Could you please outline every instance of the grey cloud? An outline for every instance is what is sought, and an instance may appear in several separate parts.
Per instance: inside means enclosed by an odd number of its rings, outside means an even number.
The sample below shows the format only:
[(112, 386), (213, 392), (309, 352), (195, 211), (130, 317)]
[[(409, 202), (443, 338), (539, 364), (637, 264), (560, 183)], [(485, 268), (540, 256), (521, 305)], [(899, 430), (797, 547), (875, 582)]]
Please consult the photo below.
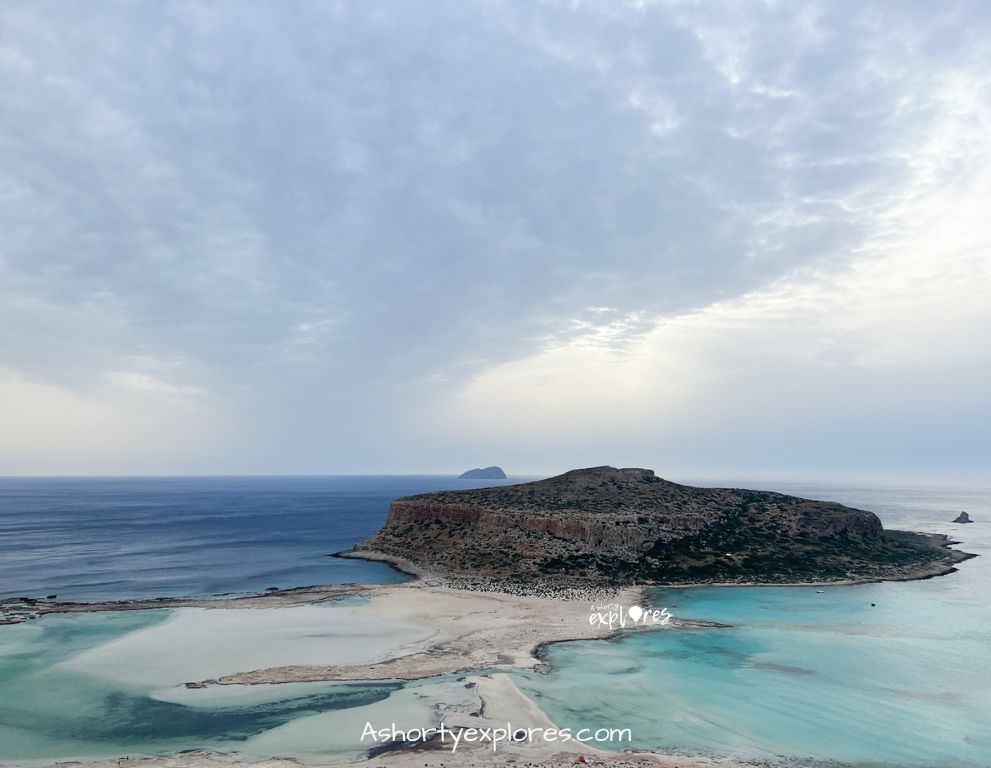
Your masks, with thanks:
[(876, 201), (894, 193), (907, 170), (899, 145), (932, 119), (927, 72), (975, 65), (987, 50), (972, 21), (986, 22), (981, 6), (822, 4), (560, 3), (103, 3), (99, 7), (13, 1), (0, 8), (0, 232), (0, 352), (4, 366), (76, 387), (97, 386), (107, 372), (128, 370), (124, 356), (183, 361), (171, 386), (210, 390), (251, 414), (257, 439), (298, 428), (301, 454), (330, 429), (357, 439), (369, 419), (401, 441), (396, 421), (415, 404), (422, 381), (449, 388), (486, 366), (517, 358), (604, 321), (591, 307), (613, 307), (614, 342), (643, 333), (647, 320), (745, 293), (799, 268), (845, 260), (869, 223)]

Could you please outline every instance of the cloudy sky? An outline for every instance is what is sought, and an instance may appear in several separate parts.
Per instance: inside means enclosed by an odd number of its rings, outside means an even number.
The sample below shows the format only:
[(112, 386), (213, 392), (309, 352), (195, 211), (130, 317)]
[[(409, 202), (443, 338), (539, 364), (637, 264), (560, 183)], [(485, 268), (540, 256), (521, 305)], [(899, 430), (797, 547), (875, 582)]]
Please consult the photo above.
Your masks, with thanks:
[(11, 0), (0, 5), (0, 474), (449, 472), (497, 462), (513, 473), (543, 473), (602, 463), (651, 467), (669, 477), (991, 480), (991, 14), (983, 2), (463, 2), (59, 2)]

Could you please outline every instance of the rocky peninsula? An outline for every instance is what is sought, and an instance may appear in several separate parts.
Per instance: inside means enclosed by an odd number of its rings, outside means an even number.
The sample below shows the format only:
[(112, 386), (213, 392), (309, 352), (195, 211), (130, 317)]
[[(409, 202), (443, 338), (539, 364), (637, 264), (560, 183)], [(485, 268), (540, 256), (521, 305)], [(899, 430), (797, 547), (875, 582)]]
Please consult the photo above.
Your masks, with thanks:
[(462, 586), (490, 588), (499, 584), (514, 589), (536, 585), (573, 586), (674, 585), (690, 583), (813, 583), (924, 578), (954, 571), (954, 564), (972, 556), (952, 549), (946, 536), (885, 530), (876, 514), (832, 502), (811, 500), (772, 492), (741, 489), (691, 487), (664, 480), (649, 469), (598, 467), (574, 470), (552, 478), (523, 484), (470, 490), (430, 493), (394, 499), (385, 526), (346, 556), (389, 560), (408, 570), (430, 572)]

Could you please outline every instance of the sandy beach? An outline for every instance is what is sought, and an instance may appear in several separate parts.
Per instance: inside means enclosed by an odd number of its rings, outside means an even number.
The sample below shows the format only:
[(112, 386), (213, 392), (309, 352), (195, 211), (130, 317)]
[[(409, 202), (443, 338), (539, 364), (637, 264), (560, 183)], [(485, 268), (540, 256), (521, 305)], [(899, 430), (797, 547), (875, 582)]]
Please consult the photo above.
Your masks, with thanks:
[[(309, 588), (244, 597), (135, 601), (100, 604), (41, 603), (33, 607), (40, 614), (174, 608), (175, 612), (165, 621), (84, 653), (67, 662), (75, 671), (124, 682), (157, 685), (164, 700), (210, 699), (241, 686), (293, 685), (321, 681), (423, 680), (442, 675), (461, 674), (456, 683), (430, 683), (413, 697), (405, 690), (386, 703), (354, 713), (351, 740), (360, 735), (360, 718), (391, 716), (419, 728), (444, 725), (453, 734), (472, 729), (538, 729), (533, 739), (523, 742), (501, 741), (493, 751), (491, 743), (460, 742), (454, 755), (451, 742), (437, 738), (413, 743), (367, 743), (369, 759), (334, 764), (401, 767), (521, 763), (532, 765), (562, 765), (582, 754), (603, 765), (661, 764), (691, 767), (732, 763), (687, 761), (646, 753), (621, 753), (622, 744), (609, 751), (584, 742), (546, 741), (541, 735), (557, 725), (500, 670), (528, 669), (541, 665), (539, 650), (547, 644), (579, 639), (605, 639), (624, 631), (642, 631), (645, 625), (622, 627), (589, 620), (594, 608), (644, 606), (645, 594), (640, 588), (585, 594), (585, 599), (463, 590), (449, 587), (423, 573), (408, 583), (376, 586)], [(201, 768), (242, 765), (270, 768), (300, 764), (298, 758), (259, 760), (247, 754), (218, 754), (195, 751), (160, 757), (131, 757), (120, 764), (161, 768)], [(299, 741), (320, 742), (325, 714), (289, 724), (253, 744), (251, 755), (270, 747), (273, 755)], [(672, 619), (661, 631), (712, 625)], [(117, 759), (81, 763), (92, 768), (117, 765)], [(306, 764), (322, 764), (330, 759), (307, 753)], [(358, 600), (339, 600), (345, 595), (358, 596)]]
[[(537, 652), (544, 645), (571, 640), (604, 639), (623, 631), (715, 625), (706, 622), (672, 619), (664, 626), (645, 620), (635, 625), (626, 615), (608, 624), (589, 621), (593, 606), (648, 607), (644, 590), (635, 586), (617, 591), (586, 592), (583, 599), (523, 594), (461, 590), (428, 578), (405, 583), (354, 587), (353, 593), (362, 600), (345, 606), (336, 601), (347, 593), (343, 588), (308, 588), (246, 597), (77, 604), (43, 603), (33, 607), (38, 615), (161, 608), (177, 609), (176, 617), (77, 660), (79, 666), (137, 667), (148, 654), (155, 654), (162, 666), (191, 673), (188, 683), (229, 685), (368, 680), (416, 680), (452, 673), (485, 669), (530, 668), (540, 663)], [(266, 659), (291, 657), (295, 663), (264, 665)], [(251, 646), (250, 637), (265, 639), (266, 651)], [(297, 634), (318, 642), (299, 643)]]
[[(494, 668), (527, 668), (539, 663), (535, 653), (541, 645), (565, 640), (603, 638), (610, 636), (615, 630), (589, 624), (590, 603), (584, 601), (467, 591), (416, 581), (404, 584), (368, 588), (364, 593), (368, 603), (354, 610), (357, 615), (384, 622), (393, 621), (429, 630), (433, 636), (426, 646), (412, 651), (408, 648), (399, 649), (391, 658), (368, 664), (300, 665), (250, 670), (220, 677), (220, 684), (240, 684), (340, 680), (420, 679), (448, 673)], [(641, 589), (626, 589), (612, 596), (612, 601), (628, 606), (642, 603)]]
[[(623, 749), (622, 742), (604, 750), (595, 744), (535, 738), (521, 741), (503, 740), (499, 744), (459, 742), (455, 754), (450, 737), (404, 741), (358, 739), (366, 722), (399, 723), (401, 728), (444, 728), (455, 734), (498, 728), (537, 729), (540, 734), (557, 727), (543, 710), (517, 687), (509, 671), (539, 668), (544, 646), (573, 640), (608, 639), (623, 632), (688, 630), (722, 624), (673, 618), (665, 624), (633, 624), (625, 611), (633, 605), (652, 610), (645, 588), (633, 587), (610, 592), (564, 588), (474, 590), (401, 562), (415, 580), (399, 584), (330, 586), (268, 591), (259, 595), (85, 603), (7, 601), (2, 607), (10, 620), (23, 622), (46, 614), (175, 609), (166, 620), (85, 652), (66, 662), (75, 671), (121, 682), (156, 686), (155, 698), (195, 705), (311, 683), (408, 681), (422, 687), (397, 690), (388, 700), (344, 712), (327, 712), (299, 718), (248, 741), (242, 751), (220, 754), (197, 750), (159, 757), (131, 757), (120, 764), (162, 768), (202, 768), (249, 765), (263, 768), (296, 765), (395, 766), (405, 768), (516, 764), (530, 767), (569, 764), (581, 753), (594, 763), (613, 766), (659, 765), (692, 768), (746, 765), (726, 759), (686, 757)], [(595, 614), (613, 610), (626, 617), (621, 623), (596, 621)], [(92, 768), (117, 766), (117, 759), (74, 763)], [(261, 755), (295, 754), (293, 758), (259, 759)]]
[[(151, 757), (125, 756), (112, 759), (55, 763), (54, 766), (77, 766), (81, 768), (273, 768), (297, 768), (301, 765), (340, 768), (442, 768), (516, 765), (531, 768), (572, 765), (581, 754), (589, 764), (623, 768), (658, 766), (662, 768), (746, 768), (758, 765), (719, 758), (673, 756), (639, 750), (607, 751), (590, 744), (573, 741), (567, 743), (543, 741), (538, 735), (531, 741), (499, 741), (494, 749), (491, 740), (461, 741), (455, 746), (450, 739), (443, 742), (436, 737), (429, 741), (387, 748), (365, 759), (340, 761), (275, 757), (259, 759), (238, 754), (191, 750), (167, 756)], [(476, 732), (480, 734), (512, 724), (512, 728), (543, 733), (558, 727), (531, 699), (521, 692), (509, 675), (497, 673), (464, 677), (463, 685), (473, 691), (473, 705), (437, 706), (435, 725), (443, 723), (450, 733)]]

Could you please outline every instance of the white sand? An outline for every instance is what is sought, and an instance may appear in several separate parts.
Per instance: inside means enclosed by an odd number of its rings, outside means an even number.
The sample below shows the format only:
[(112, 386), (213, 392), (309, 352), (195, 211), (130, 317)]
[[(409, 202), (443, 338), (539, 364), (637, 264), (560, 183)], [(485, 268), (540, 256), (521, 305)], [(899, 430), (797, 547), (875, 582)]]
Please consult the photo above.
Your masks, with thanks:
[(366, 722), (370, 722), (373, 728), (385, 728), (394, 723), (401, 730), (430, 727), (436, 719), (432, 702), (417, 697), (410, 690), (399, 690), (383, 701), (350, 709), (327, 712), (297, 719), (251, 738), (243, 745), (243, 751), (250, 755), (265, 756), (291, 754), (300, 759), (321, 762), (336, 759), (360, 760), (377, 743), (369, 737), (362, 742), (362, 735)]
[[(566, 744), (537, 741), (529, 743), (500, 743), (495, 751), (489, 743), (469, 744), (463, 740), (454, 753), (449, 743), (431, 748), (390, 752), (368, 760), (363, 757), (374, 742), (360, 739), (366, 722), (377, 728), (392, 725), (404, 730), (434, 726), (442, 721), (451, 729), (502, 727), (508, 722), (514, 728), (549, 728), (555, 725), (542, 710), (519, 690), (509, 674), (475, 675), (464, 681), (421, 685), (397, 691), (386, 700), (365, 706), (302, 718), (249, 739), (237, 754), (185, 753), (165, 757), (135, 758), (122, 764), (128, 768), (295, 768), (301, 763), (338, 768), (469, 768), (473, 766), (496, 768), (509, 765), (555, 768), (570, 765), (579, 753), (591, 757), (592, 764), (617, 768), (749, 768), (731, 760), (666, 756), (648, 752), (616, 753), (573, 742)], [(117, 768), (115, 759), (77, 764), (82, 768)], [(484, 716), (474, 718), (470, 713), (484, 707)], [(293, 754), (293, 759), (270, 756)], [(466, 688), (464, 683), (475, 683), (474, 687)]]
[(276, 609), (244, 610), (177, 609), (165, 622), (133, 632), (80, 654), (62, 663), (75, 671), (122, 683), (157, 686), (168, 686), (214, 678), (239, 671), (291, 664), (372, 664), (401, 652), (408, 652), (431, 638), (435, 631), (382, 617), (363, 614), (353, 605), (309, 605)]
[[(244, 665), (237, 674), (226, 674), (219, 681), (224, 684), (243, 684), (343, 680), (419, 679), (465, 670), (497, 667), (524, 668), (538, 664), (533, 652), (540, 644), (571, 639), (605, 638), (615, 632), (605, 626), (589, 624), (590, 603), (552, 598), (466, 591), (414, 582), (367, 588), (368, 603), (354, 609), (355, 613), (375, 625), (380, 622), (392, 621), (421, 628), (432, 636), (419, 650), (408, 647), (382, 663), (379, 659), (374, 663), (341, 660), (331, 663), (310, 664), (295, 656), (291, 665), (264, 667)], [(638, 604), (642, 598), (640, 589), (627, 589), (617, 594), (614, 600), (624, 605)]]
[(408, 688), (396, 691), (387, 699), (369, 705), (319, 714), (295, 720), (250, 739), (242, 748), (245, 753), (262, 757), (283, 754), (291, 754), (309, 762), (326, 762), (330, 759), (361, 760), (370, 749), (386, 742), (369, 734), (362, 738), (367, 723), (375, 730), (394, 726), (405, 732), (437, 726), (447, 711), (477, 709), (480, 704), (476, 690), (466, 688), (464, 683), (451, 681)]
[[(304, 681), (419, 679), (460, 671), (493, 670), (461, 681), (431, 682), (406, 688), (377, 703), (298, 719), (249, 739), (241, 752), (225, 755), (192, 753), (130, 761), (133, 768), (218, 768), (235, 765), (269, 768), (296, 766), (299, 761), (257, 758), (290, 753), (304, 761), (328, 766), (348, 759), (354, 768), (432, 768), (479, 765), (492, 768), (510, 763), (549, 766), (568, 765), (580, 752), (594, 757), (596, 764), (627, 768), (654, 765), (694, 768), (735, 765), (732, 761), (677, 758), (648, 753), (616, 754), (577, 743), (503, 743), (494, 752), (490, 745), (460, 746), (455, 756), (448, 745), (391, 752), (369, 760), (361, 759), (372, 743), (360, 741), (366, 721), (375, 727), (420, 728), (445, 723), (449, 728), (554, 727), (547, 715), (517, 688), (510, 675), (497, 671), (531, 667), (538, 663), (533, 652), (541, 643), (610, 636), (611, 630), (589, 624), (589, 603), (551, 598), (462, 591), (417, 582), (366, 588), (367, 604), (313, 605), (247, 610), (178, 609), (168, 621), (89, 650), (64, 663), (79, 671), (124, 682), (170, 687), (157, 695), (192, 706), (214, 706), (233, 700), (277, 699)], [(225, 685), (191, 690), (174, 688), (179, 682), (220, 678)], [(612, 599), (624, 605), (640, 604), (640, 590), (625, 590)], [(94, 768), (112, 768), (116, 761), (94, 761)]]

